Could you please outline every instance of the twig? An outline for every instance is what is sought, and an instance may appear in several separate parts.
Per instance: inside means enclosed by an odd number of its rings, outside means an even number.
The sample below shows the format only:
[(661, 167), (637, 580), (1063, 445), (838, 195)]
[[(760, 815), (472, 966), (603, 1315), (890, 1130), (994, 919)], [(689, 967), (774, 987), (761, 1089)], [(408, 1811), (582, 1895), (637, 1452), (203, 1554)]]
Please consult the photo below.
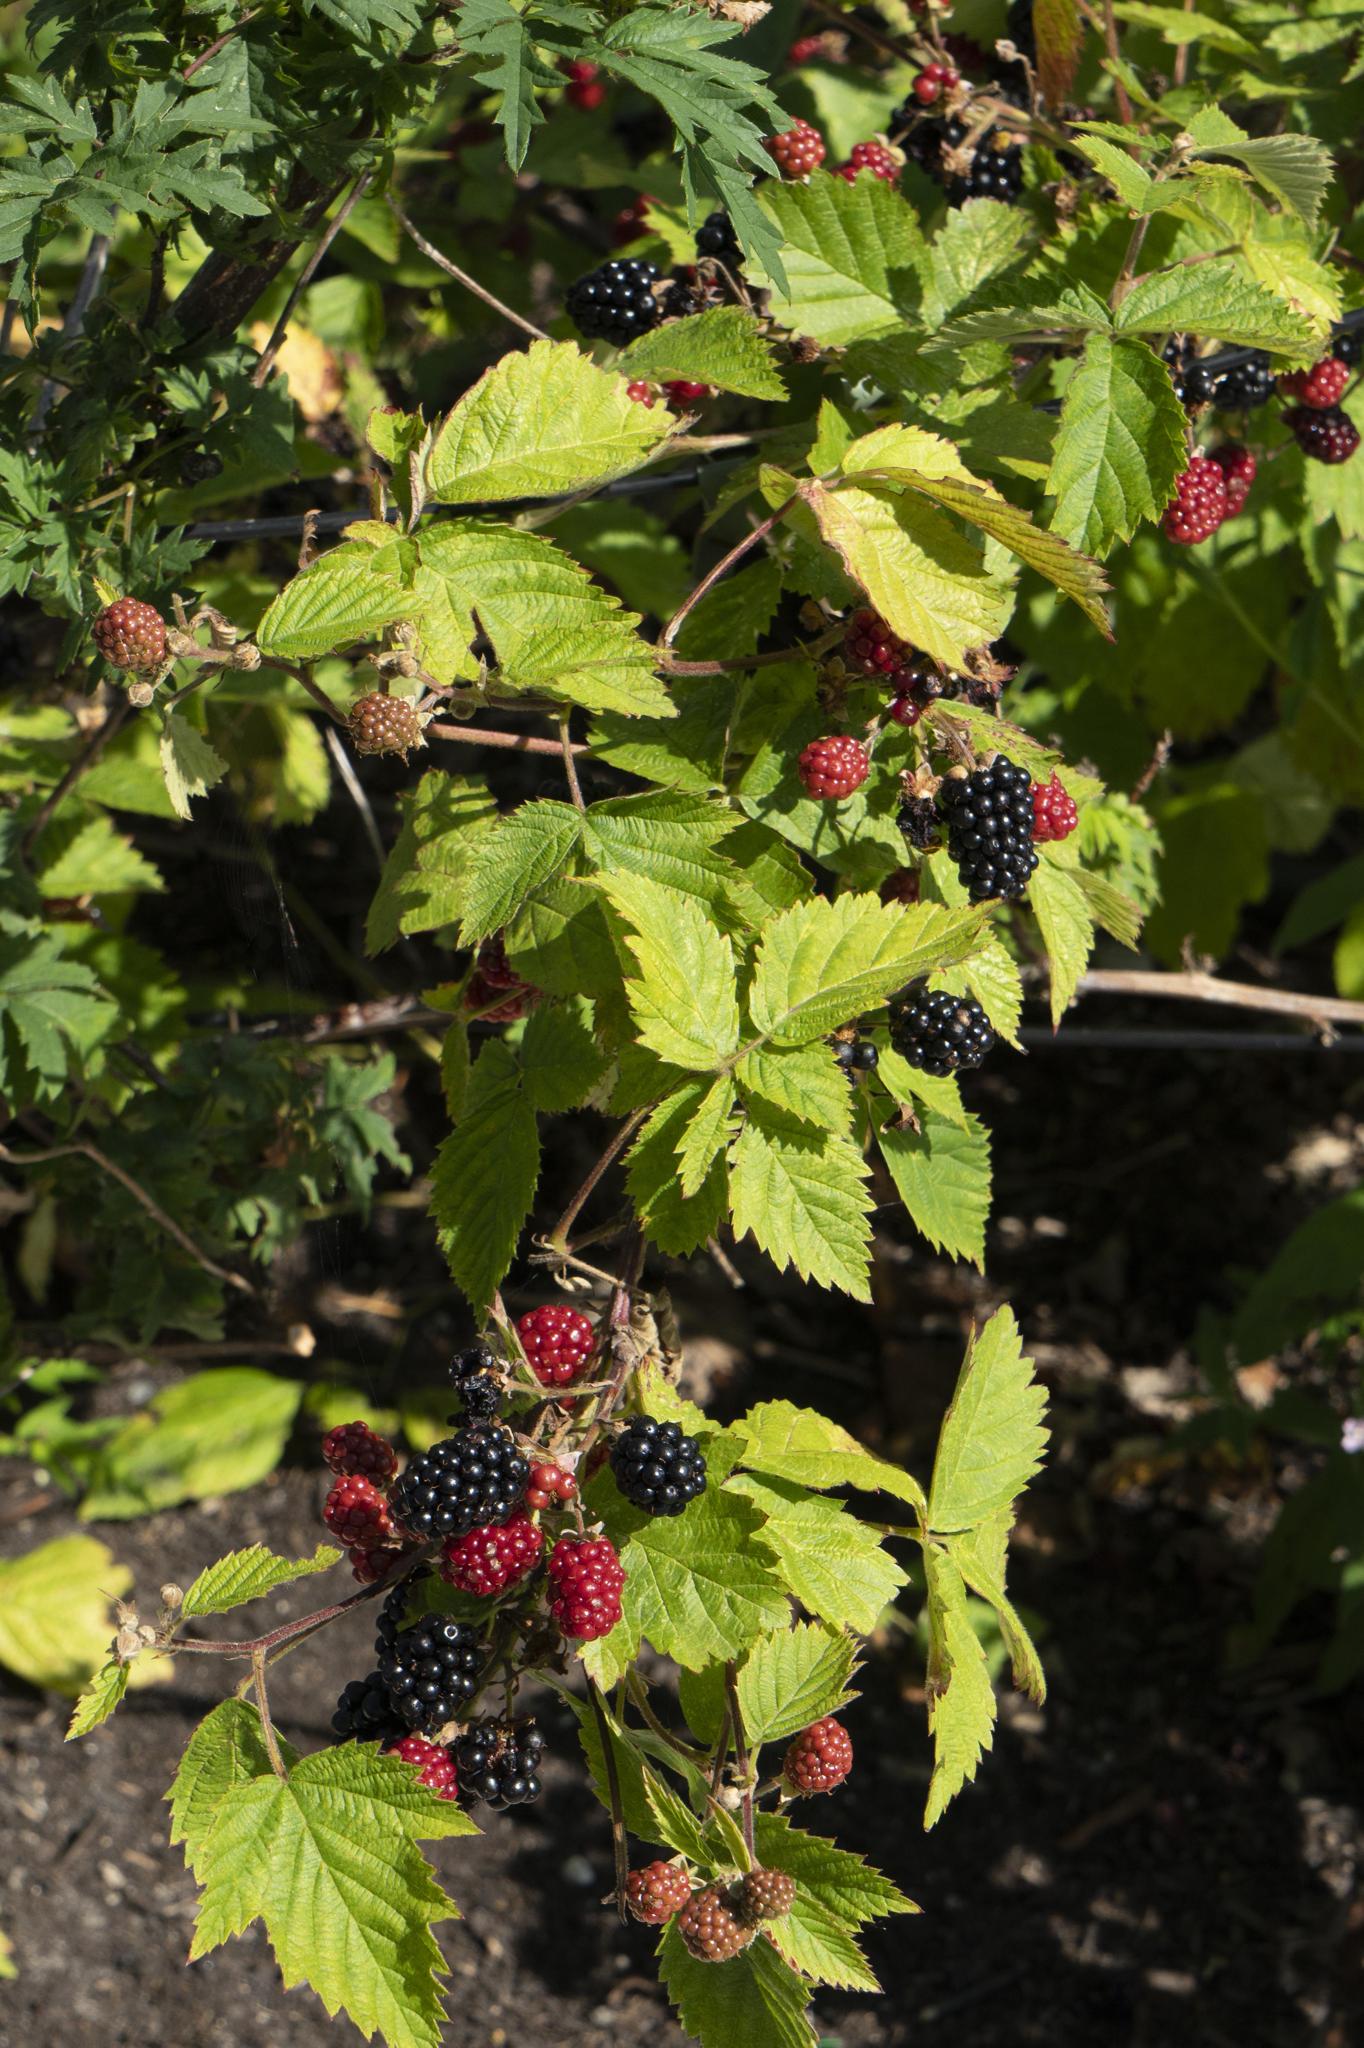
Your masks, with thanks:
[(76, 785), (96, 763), (129, 714), (130, 704), (125, 694), (113, 707), (100, 727), (94, 732), (83, 750), (73, 761), (57, 785), (45, 800), (24, 834), (21, 849), (26, 855), (56, 810)]
[(1239, 982), (1226, 981), (1199, 971), (1094, 970), (1079, 977), (1077, 994), (1102, 993), (1219, 1003), (1231, 1007), (1299, 1017), (1309, 1022), (1348, 1023), (1364, 1027), (1364, 1000), (1282, 991)]
[(622, 1797), (611, 1732), (596, 1681), (589, 1676), (587, 1680), (587, 1690), (602, 1747), (609, 1795), (615, 1874), (615, 1892), (618, 1915), (623, 1924), (627, 1920), (626, 1891), (629, 1869)]
[(282, 1780), (288, 1777), (279, 1747), (270, 1712), (265, 1671), (265, 1652), (257, 1648), (252, 1654), (252, 1683), (255, 1691), (263, 1738), (274, 1774)]
[(754, 1835), (753, 1788), (737, 1684), (737, 1667), (732, 1659), (725, 1666), (725, 1687), (729, 1708), (730, 1728), (735, 1752), (736, 1768), (740, 1782), (742, 1799), (741, 1818), (743, 1836), (751, 1863), (756, 1863)]
[(0, 1162), (16, 1166), (32, 1166), (71, 1156), (84, 1157), (123, 1186), (153, 1220), (203, 1269), (219, 1280), (254, 1299), (258, 1291), (245, 1278), (213, 1261), (127, 1172), (86, 1139), (20, 1155), (0, 1144)]
[(662, 635), (660, 645), (665, 648), (671, 647), (682, 624), (695, 606), (749, 550), (770, 533), (801, 494), (798, 490), (793, 492), (772, 512), (756, 526), (721, 559), (694, 588), (669, 622)]
[[(424, 728), (427, 736), (459, 743), (502, 748), (525, 752), (561, 756), (564, 750), (562, 741), (539, 737), (440, 722), (431, 722)], [(574, 755), (588, 752), (585, 744), (571, 743), (571, 751)]]
[(569, 1231), (585, 1203), (606, 1171), (619, 1155), (650, 1112), (653, 1105), (649, 1104), (635, 1111), (618, 1129), (572, 1198), (549, 1236), (549, 1243), (557, 1249), (562, 1246), (566, 1251)]
[(540, 328), (504, 304), (466, 272), (445, 256), (418, 231), (404, 212), (393, 194), (388, 193), (387, 202), (400, 226), (422, 253), (439, 268), (511, 323), (534, 338), (548, 340), (549, 336)]
[[(391, 1590), (396, 1578), (393, 1573), (384, 1579), (364, 1588), (340, 1601), (284, 1624), (255, 1639), (233, 1639), (224, 1641), (176, 1637), (164, 1646), (171, 1653), (187, 1652), (254, 1659), (258, 1653), (263, 1657), (282, 1645), (328, 1624), (353, 1608)], [(412, 1570), (414, 1559), (408, 1558), (402, 1562), (401, 1573), (405, 1575)]]
[(575, 763), (575, 749), (571, 741), (569, 717), (564, 716), (559, 719), (560, 742), (566, 775), (573, 804), (581, 812), (586, 812), (586, 807)]
[(1129, 799), (1134, 804), (1139, 803), (1157, 776), (1167, 764), (1173, 747), (1173, 731), (1167, 727), (1159, 737), (1150, 760), (1130, 792)]
[(290, 676), (307, 692), (334, 723), (343, 727), (348, 725), (348, 720), (327, 695), (302, 668), (274, 657), (261, 656), (263, 664)]
[(226, 44), (264, 11), (260, 6), (245, 13), (191, 62), (182, 75), (186, 82), (201, 68), (209, 62)]
[(267, 343), (252, 374), (251, 383), (257, 388), (263, 387), (285, 338), (288, 325), (302, 296), (335, 238), (371, 182), (373, 167), (363, 171), (356, 179), (349, 193), (332, 217), (292, 287)]
[(605, 1319), (614, 1354), (613, 1369), (607, 1388), (599, 1400), (595, 1416), (578, 1445), (579, 1459), (583, 1459), (599, 1437), (619, 1402), (629, 1373), (638, 1360), (637, 1348), (631, 1340), (629, 1328), (631, 1300), (643, 1267), (645, 1243), (642, 1225), (633, 1228), (623, 1267)]
[(651, 1731), (691, 1765), (700, 1767), (710, 1763), (706, 1752), (685, 1743), (664, 1725), (654, 1713), (648, 1702), (646, 1689), (634, 1670), (627, 1674), (626, 1683), (630, 1699)]
[[(77, 288), (62, 323), (61, 338), (66, 339), (76, 338), (83, 330), (86, 315), (103, 282), (112, 240), (108, 234), (95, 234), (91, 240)], [(42, 432), (57, 388), (57, 380), (50, 378), (44, 381), (35, 404), (30, 426), (30, 432), (34, 437)]]
[[(1104, 37), (1109, 57), (1115, 67), (1121, 64), (1121, 52), (1115, 14), (1112, 0), (1103, 0), (1103, 15)], [(1134, 125), (1133, 109), (1124, 83), (1114, 70), (1113, 77), (1115, 100), (1122, 125), (1128, 126)]]
[(353, 761), (342, 744), (334, 727), (329, 724), (325, 729), (326, 744), (339, 774), (359, 814), (364, 832), (380, 872), (384, 869), (386, 855), (382, 840), (367, 796), (357, 776)]
[[(1191, 44), (1191, 40), (1180, 44), (1177, 49), (1173, 69), (1173, 83), (1176, 88), (1182, 87), (1186, 82)], [(1195, 0), (1182, 0), (1185, 13), (1194, 11)]]

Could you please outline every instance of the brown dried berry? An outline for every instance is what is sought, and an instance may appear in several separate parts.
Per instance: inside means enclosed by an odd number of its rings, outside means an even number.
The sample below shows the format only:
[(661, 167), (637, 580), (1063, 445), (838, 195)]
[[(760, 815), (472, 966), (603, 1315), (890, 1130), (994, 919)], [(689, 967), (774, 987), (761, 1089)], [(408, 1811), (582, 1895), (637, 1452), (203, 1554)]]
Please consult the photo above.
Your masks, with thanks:
[(420, 720), (414, 703), (408, 699), (375, 691), (358, 700), (350, 713), (348, 728), (356, 751), (362, 754), (400, 754), (405, 758), (411, 749), (424, 744)]

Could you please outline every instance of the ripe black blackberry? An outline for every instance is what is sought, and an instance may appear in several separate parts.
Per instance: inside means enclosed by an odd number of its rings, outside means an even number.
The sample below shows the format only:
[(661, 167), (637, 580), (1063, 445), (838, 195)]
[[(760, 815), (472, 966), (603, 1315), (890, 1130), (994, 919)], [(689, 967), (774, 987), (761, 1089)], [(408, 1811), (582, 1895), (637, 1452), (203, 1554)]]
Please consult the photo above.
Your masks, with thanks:
[(948, 849), (972, 901), (1021, 898), (1039, 861), (1033, 846), (1034, 820), (1029, 771), (1000, 754), (988, 765), (963, 778), (948, 776), (939, 787), (939, 807), (947, 822)]
[(628, 1423), (612, 1445), (610, 1464), (619, 1490), (632, 1504), (655, 1516), (679, 1516), (706, 1487), (706, 1463), (697, 1440), (684, 1435), (677, 1421), (658, 1422), (648, 1417), (637, 1417)]
[(873, 1042), (856, 1038), (835, 1041), (834, 1050), (836, 1062), (851, 1079), (860, 1073), (875, 1071), (879, 1061), (879, 1050)]
[(975, 134), (972, 159), (965, 173), (948, 169), (945, 156), (960, 149), (971, 132), (965, 122), (955, 115), (945, 120), (921, 118), (923, 112), (911, 95), (892, 120), (895, 127), (913, 123), (903, 145), (906, 154), (937, 182), (943, 185), (949, 205), (959, 206), (974, 197), (987, 197), (1010, 205), (1021, 195), (1024, 181), (1022, 145), (1008, 140), (1005, 130), (993, 125)]
[(392, 1708), (410, 1730), (428, 1735), (456, 1717), (475, 1690), (488, 1651), (475, 1628), (447, 1616), (431, 1615), (397, 1632), (391, 1645), (382, 1648), (377, 1663)]
[(450, 1369), (455, 1384), (461, 1419), (467, 1423), (487, 1422), (497, 1414), (504, 1398), (503, 1389), (495, 1377), (497, 1362), (490, 1348), (484, 1344), (478, 1344), (454, 1355)]
[(508, 1431), (498, 1426), (476, 1423), (461, 1428), (414, 1459), (392, 1489), (389, 1505), (393, 1520), (410, 1535), (420, 1540), (463, 1534), (474, 1526), (505, 1523), (517, 1509), (527, 1482), (530, 1467)]
[(896, 820), (898, 828), (911, 846), (920, 851), (926, 851), (936, 847), (939, 842), (940, 819), (937, 806), (931, 797), (909, 797), (902, 802), (897, 812)]
[(408, 1727), (393, 1707), (383, 1674), (376, 1670), (364, 1678), (349, 1681), (338, 1698), (331, 1725), (338, 1740), (395, 1741), (408, 1732)]
[(1342, 327), (1334, 336), (1332, 346), (1333, 356), (1355, 368), (1364, 358), (1364, 329)]
[(1275, 394), (1275, 381), (1268, 356), (1258, 350), (1245, 362), (1211, 377), (1210, 398), (1215, 409), (1229, 411), (1250, 410), (1266, 404)]
[(546, 1740), (533, 1723), (510, 1724), (487, 1720), (475, 1721), (453, 1746), (462, 1795), (470, 1802), (480, 1801), (495, 1810), (533, 1801), (539, 1797), (543, 1788), (538, 1774)]
[(1215, 380), (1198, 359), (1190, 354), (1182, 337), (1171, 337), (1162, 350), (1162, 358), (1169, 368), (1175, 397), (1189, 409), (1208, 403), (1213, 395)]
[(742, 250), (729, 215), (723, 209), (709, 214), (695, 235), (697, 256), (711, 257), (726, 262), (742, 261)]
[(603, 340), (620, 348), (655, 327), (661, 318), (661, 308), (651, 288), (662, 276), (656, 264), (641, 258), (612, 259), (577, 280), (566, 294), (565, 310), (584, 337)]
[(995, 1042), (995, 1036), (978, 1002), (943, 991), (924, 991), (893, 1007), (890, 1017), (890, 1037), (892, 1048), (911, 1065), (932, 1076), (944, 1077), (963, 1069), (978, 1068)]

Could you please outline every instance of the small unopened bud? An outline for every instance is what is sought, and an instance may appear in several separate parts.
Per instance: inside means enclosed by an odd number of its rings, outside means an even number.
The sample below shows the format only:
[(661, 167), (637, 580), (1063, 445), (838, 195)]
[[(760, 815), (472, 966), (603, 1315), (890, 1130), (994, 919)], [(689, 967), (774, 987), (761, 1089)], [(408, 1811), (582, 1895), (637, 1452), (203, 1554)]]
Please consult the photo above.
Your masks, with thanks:
[(183, 1605), (184, 1597), (183, 1591), (178, 1585), (169, 1582), (160, 1587), (160, 1598), (164, 1607), (173, 1610), (177, 1610)]

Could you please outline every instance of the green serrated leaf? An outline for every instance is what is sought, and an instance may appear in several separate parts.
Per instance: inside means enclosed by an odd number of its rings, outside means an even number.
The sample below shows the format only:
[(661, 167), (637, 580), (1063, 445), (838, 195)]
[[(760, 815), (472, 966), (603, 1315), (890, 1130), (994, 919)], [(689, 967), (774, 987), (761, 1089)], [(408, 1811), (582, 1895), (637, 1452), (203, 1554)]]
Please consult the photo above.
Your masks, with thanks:
[(78, 1697), (64, 1739), (69, 1741), (87, 1734), (110, 1717), (126, 1695), (130, 1674), (130, 1664), (114, 1660), (106, 1663), (97, 1670)]
[(626, 990), (641, 1042), (664, 1059), (681, 1068), (712, 1068), (738, 1049), (740, 1025), (732, 947), (696, 900), (637, 875), (617, 874), (603, 879), (601, 887), (634, 931), (625, 941), (641, 972), (627, 981)]
[(814, 1042), (913, 979), (965, 957), (975, 943), (986, 916), (978, 909), (949, 911), (938, 905), (886, 906), (875, 896), (848, 892), (832, 900), (813, 898), (777, 916), (764, 929), (749, 997), (749, 1011), (756, 1029), (777, 1045), (798, 1046)]
[[(718, 389), (761, 400), (783, 402), (787, 389), (774, 363), (771, 347), (745, 307), (721, 306), (668, 322), (630, 344), (618, 359), (618, 369), (632, 377), (660, 381), (678, 379), (711, 385)], [(665, 431), (669, 415), (663, 414)]]
[(539, 1174), (540, 1150), (535, 1113), (523, 1091), (515, 1057), (505, 1045), (496, 1040), (486, 1043), (472, 1069), (464, 1115), (457, 1129), (441, 1144), (432, 1176), (431, 1210), (451, 1272), (478, 1315), (485, 1310), (512, 1262), (523, 1226), (531, 1210)]
[(1201, 109), (1185, 126), (1204, 156), (1228, 156), (1248, 170), (1266, 191), (1298, 213), (1310, 229), (1315, 227), (1320, 205), (1336, 171), (1327, 147), (1311, 135), (1290, 132), (1251, 138), (1216, 105)]
[(110, 1600), (126, 1591), (131, 1579), (127, 1568), (116, 1563), (105, 1545), (86, 1535), (69, 1535), (41, 1545), (16, 1558), (0, 1562), (0, 1663), (32, 1685), (72, 1695), (79, 1694), (108, 1651), (112, 1629)]
[(716, 1232), (728, 1206), (728, 1178), (725, 1153), (716, 1153), (701, 1187), (690, 1198), (682, 1192), (678, 1166), (679, 1150), (712, 1083), (700, 1077), (672, 1090), (649, 1116), (629, 1154), (627, 1182), (632, 1201), (650, 1240), (663, 1252), (681, 1255), (694, 1251)]
[(176, 816), (188, 820), (191, 815), (191, 799), (205, 794), (227, 774), (227, 764), (187, 717), (178, 712), (168, 711), (165, 715), (159, 743), (159, 756), (168, 797)]
[(756, 286), (772, 286), (771, 310), (780, 324), (825, 346), (838, 346), (893, 330), (903, 324), (904, 310), (919, 295), (915, 266), (926, 258), (924, 241), (915, 213), (899, 194), (881, 180), (861, 176), (851, 184), (818, 170), (804, 183), (765, 185), (761, 203), (778, 229), (786, 283), (780, 284), (756, 262), (749, 262), (746, 273)]
[(935, 1248), (954, 1258), (965, 1258), (984, 1270), (985, 1227), (990, 1207), (991, 1173), (989, 1135), (981, 1121), (967, 1112), (958, 1120), (935, 1112), (920, 1095), (919, 1131), (891, 1126), (877, 1131), (877, 1143), (913, 1224)]
[(781, 1740), (845, 1705), (856, 1659), (856, 1643), (840, 1630), (814, 1623), (801, 1623), (763, 1636), (751, 1647), (738, 1670), (737, 1690), (746, 1738), (750, 1746)]
[(686, 2032), (704, 2048), (733, 2048), (740, 2042), (747, 2048), (816, 2048), (816, 2034), (805, 2015), (809, 1996), (805, 1981), (761, 1938), (721, 1968), (690, 1956), (673, 1924), (662, 1936), (659, 1951), (662, 1982)]
[(600, 484), (638, 468), (673, 427), (669, 413), (637, 404), (627, 395), (626, 377), (599, 368), (573, 342), (534, 341), (526, 352), (504, 355), (465, 393), (438, 430), (427, 460), (426, 481), (431, 495), (446, 504), (495, 503), (508, 499), (549, 497)]
[(1056, 499), (1052, 528), (1089, 555), (1103, 555), (1114, 540), (1129, 540), (1142, 519), (1154, 519), (1162, 509), (1186, 463), (1185, 414), (1174, 394), (1166, 367), (1144, 342), (1130, 337), (1089, 336), (1082, 359), (1067, 384), (1046, 490)]
[[(990, 940), (960, 966), (934, 972), (929, 986), (971, 996), (979, 1001), (992, 1028), (1014, 1047), (1020, 1046), (1019, 1029), (1021, 1020), (1023, 993), (1018, 965), (999, 941)], [(916, 1082), (914, 1093), (922, 1093)]]
[(1004, 1591), (1003, 1571), (996, 1565), (996, 1556), (1002, 1557), (1014, 1513), (1009, 1507), (982, 1527), (946, 1539), (945, 1547), (960, 1571), (968, 1587), (994, 1609), (1012, 1664), (1014, 1684), (1040, 1704), (1046, 1700), (1046, 1684), (1041, 1662), (1028, 1631)]
[(520, 1060), (525, 1094), (535, 1110), (558, 1115), (583, 1105), (606, 1073), (607, 1061), (593, 1037), (591, 1005), (581, 997), (560, 1003), (541, 1002), (531, 1014), (520, 1044)]
[(930, 1829), (963, 1786), (974, 1779), (982, 1755), (992, 1747), (996, 1705), (983, 1648), (969, 1618), (965, 1584), (955, 1563), (942, 1548), (930, 1543), (924, 1551), (930, 1641), (927, 1678), (928, 1718), (934, 1745), (934, 1764), (924, 1816), (924, 1829)]
[(757, 1636), (782, 1624), (787, 1614), (787, 1598), (758, 1537), (762, 1520), (750, 1504), (713, 1487), (689, 1506), (685, 1516), (666, 1518), (635, 1516), (639, 1524), (619, 1548), (626, 1579), (622, 1604), (625, 1631), (633, 1640), (643, 1636), (657, 1649), (690, 1671), (738, 1656)]
[(1050, 970), (1050, 1001), (1053, 1026), (1058, 1025), (1069, 1006), (1090, 957), (1094, 939), (1094, 924), (1085, 890), (1070, 871), (1049, 862), (1041, 862), (1030, 881), (1028, 899), (1037, 921), (1047, 952)]
[(704, 1094), (677, 1150), (680, 1187), (683, 1197), (695, 1197), (704, 1185), (713, 1165), (728, 1144), (730, 1119), (735, 1105), (735, 1083), (730, 1075), (720, 1075)]
[(853, 1937), (856, 1928), (876, 1918), (919, 1911), (918, 1907), (860, 1857), (839, 1848), (825, 1838), (796, 1829), (784, 1815), (762, 1814), (755, 1817), (755, 1845), (763, 1866), (785, 1871), (796, 1880), (797, 1894), (790, 1915), (772, 1926), (772, 1937), (782, 1955), (805, 1974), (822, 1983), (862, 1990), (879, 1989)]
[(83, 1520), (127, 1519), (183, 1501), (248, 1489), (259, 1484), (278, 1464), (302, 1399), (302, 1383), (254, 1368), (224, 1366), (193, 1374), (157, 1392), (148, 1409), (128, 1419), (102, 1448), (79, 1512)]
[(1312, 325), (1276, 295), (1252, 279), (1234, 259), (1216, 259), (1203, 264), (1150, 274), (1136, 283), (1117, 308), (1115, 323), (1119, 333), (1163, 335), (1178, 331), (1200, 336), (1214, 336), (1227, 344), (1295, 352), (1311, 351), (1317, 338)]
[(562, 871), (580, 840), (582, 815), (571, 806), (551, 799), (526, 803), (501, 818), (466, 849), (463, 859), (461, 935), (466, 945), (473, 945), (501, 929), (530, 894)]
[(849, 1126), (850, 1094), (847, 1075), (836, 1063), (832, 1047), (822, 1041), (785, 1050), (763, 1045), (746, 1054), (734, 1072), (746, 1099), (757, 1098), (761, 1103), (806, 1122), (844, 1134)]
[(475, 841), (498, 822), (496, 803), (483, 783), (432, 770), (423, 776), (416, 789), (402, 796), (402, 826), (385, 862), (366, 920), (366, 948), (374, 954), (395, 943), (401, 934), (433, 930), (456, 922), (465, 903), (464, 882)]
[(922, 1511), (927, 1507), (925, 1492), (911, 1474), (868, 1451), (850, 1433), (820, 1414), (785, 1401), (768, 1401), (753, 1408), (733, 1426), (745, 1443), (740, 1462), (749, 1469), (818, 1490), (847, 1485), (870, 1491), (884, 1491)]
[(1043, 1423), (1046, 1394), (1034, 1379), (1032, 1361), (1023, 1355), (1016, 1318), (1007, 1306), (999, 1310), (971, 1340), (948, 1414), (941, 1430), (928, 1503), (928, 1526), (944, 1533), (970, 1529), (1010, 1505), (1039, 1468), (1048, 1436)]
[(807, 1612), (835, 1628), (850, 1628), (869, 1635), (906, 1580), (904, 1573), (882, 1545), (876, 1533), (839, 1504), (810, 1495), (793, 1481), (759, 1478), (746, 1473), (726, 1481), (727, 1490), (741, 1494), (765, 1515), (762, 1540), (774, 1557), (784, 1582)]
[(870, 1232), (867, 1167), (855, 1145), (840, 1133), (812, 1128), (754, 1101), (730, 1158), (730, 1198), (735, 1238), (749, 1234), (780, 1269), (789, 1266), (817, 1284), (836, 1287), (858, 1299), (871, 1299), (868, 1279)]
[(260, 1543), (227, 1555), (200, 1573), (186, 1593), (181, 1611), (182, 1618), (221, 1613), (261, 1597), (279, 1586), (324, 1570), (341, 1560), (341, 1551), (320, 1542), (312, 1556), (293, 1560), (280, 1557)]
[(256, 643), (267, 662), (272, 655), (298, 663), (357, 644), (378, 641), (385, 627), (416, 610), (412, 593), (395, 577), (376, 567), (377, 555), (370, 547), (356, 542), (345, 542), (319, 557), (285, 585), (267, 609), (256, 630)]

